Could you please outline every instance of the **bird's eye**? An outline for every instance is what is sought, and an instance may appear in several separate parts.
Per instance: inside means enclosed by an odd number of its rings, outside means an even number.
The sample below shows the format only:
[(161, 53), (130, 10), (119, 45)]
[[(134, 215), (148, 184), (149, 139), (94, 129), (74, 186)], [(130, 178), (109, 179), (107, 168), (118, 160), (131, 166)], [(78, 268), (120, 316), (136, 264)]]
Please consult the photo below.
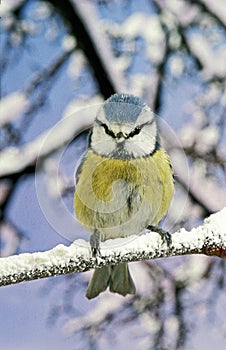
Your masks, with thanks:
[(129, 133), (128, 137), (132, 137), (139, 134), (141, 130), (141, 128), (140, 127), (136, 127), (134, 130)]
[(104, 129), (106, 133), (107, 134), (112, 137), (115, 138), (116, 138), (116, 136), (113, 132), (113, 131), (109, 129), (107, 125), (103, 123), (101, 123), (101, 125)]

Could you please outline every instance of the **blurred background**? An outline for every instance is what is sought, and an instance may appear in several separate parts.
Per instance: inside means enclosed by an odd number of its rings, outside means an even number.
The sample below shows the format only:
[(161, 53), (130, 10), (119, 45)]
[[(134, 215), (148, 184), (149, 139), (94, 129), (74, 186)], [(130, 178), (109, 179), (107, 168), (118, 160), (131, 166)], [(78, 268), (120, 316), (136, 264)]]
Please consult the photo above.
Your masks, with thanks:
[[(175, 196), (163, 227), (173, 232), (182, 227), (189, 229), (202, 223), (203, 219), (226, 205), (226, 137), (225, 106), (226, 40), (225, 31), (226, 17), (224, 1), (200, 0), (86, 0), (82, 1), (74, 0), (2, 0), (0, 6), (1, 32), (0, 173), (0, 257), (26, 252), (45, 251), (61, 243), (68, 245), (75, 239), (82, 238), (88, 239), (89, 235), (76, 221), (73, 210), (74, 172), (86, 148), (88, 130), (101, 103), (115, 92), (128, 92), (143, 98), (158, 116), (162, 141), (170, 156), (175, 173)], [(149, 349), (170, 350), (179, 349), (210, 350), (223, 347), (226, 336), (226, 324), (223, 310), (226, 310), (225, 281), (225, 263), (222, 259), (202, 256), (185, 256), (129, 264), (137, 287), (137, 295), (123, 297), (106, 292), (90, 302), (85, 297), (85, 291), (91, 272), (56, 277), (0, 288), (0, 348), (6, 350), (89, 349)]]

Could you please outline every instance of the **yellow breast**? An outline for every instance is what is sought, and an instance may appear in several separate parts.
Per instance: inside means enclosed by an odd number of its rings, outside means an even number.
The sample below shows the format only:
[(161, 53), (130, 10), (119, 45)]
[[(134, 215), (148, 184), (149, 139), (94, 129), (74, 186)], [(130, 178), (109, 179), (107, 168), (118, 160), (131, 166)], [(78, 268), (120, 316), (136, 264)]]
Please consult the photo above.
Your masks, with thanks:
[(105, 238), (121, 237), (141, 232), (149, 224), (156, 224), (165, 214), (168, 209), (173, 193), (173, 181), (171, 168), (166, 153), (161, 148), (153, 156), (128, 160), (106, 158), (95, 153), (91, 150), (88, 151), (83, 162), (77, 183), (74, 201), (74, 206), (77, 218), (89, 231), (93, 232), (95, 228), (105, 234)]

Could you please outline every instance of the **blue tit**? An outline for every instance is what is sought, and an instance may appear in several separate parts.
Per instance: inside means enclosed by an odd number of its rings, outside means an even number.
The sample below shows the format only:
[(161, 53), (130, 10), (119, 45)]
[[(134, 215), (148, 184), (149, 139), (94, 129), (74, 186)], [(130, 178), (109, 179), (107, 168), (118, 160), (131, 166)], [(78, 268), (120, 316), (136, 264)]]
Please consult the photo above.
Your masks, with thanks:
[[(139, 98), (132, 95), (122, 94), (114, 94), (104, 102), (98, 112), (89, 136), (89, 142), (87, 151), (80, 164), (76, 174), (76, 189), (74, 199), (74, 207), (78, 221), (92, 233), (90, 240), (92, 252), (95, 256), (99, 251), (99, 241), (132, 235), (139, 233), (150, 225), (157, 225), (168, 210), (173, 195), (174, 187), (173, 174), (169, 159), (165, 151), (160, 145), (159, 134), (155, 115), (149, 107)], [(124, 296), (128, 294), (135, 294), (135, 286), (126, 263), (122, 263), (115, 266), (106, 266), (95, 270), (88, 286), (86, 294), (87, 298), (94, 298), (108, 287), (111, 292), (119, 293)]]

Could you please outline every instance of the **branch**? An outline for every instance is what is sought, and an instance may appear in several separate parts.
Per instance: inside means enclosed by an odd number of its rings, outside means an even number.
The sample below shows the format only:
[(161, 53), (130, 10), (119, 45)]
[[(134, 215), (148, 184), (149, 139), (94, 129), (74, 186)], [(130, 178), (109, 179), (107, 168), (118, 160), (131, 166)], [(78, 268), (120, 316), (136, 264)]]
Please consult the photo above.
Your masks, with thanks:
[[(75, 48), (70, 48), (70, 49), (62, 53), (47, 67), (34, 74), (34, 75), (26, 88), (22, 91), (16, 91), (5, 96), (4, 96), (0, 102), (0, 127), (1, 127), (15, 120), (24, 113), (28, 117), (38, 106), (42, 105), (46, 98), (46, 89), (43, 88), (40, 95), (35, 97), (35, 101), (32, 105), (29, 99), (30, 95), (42, 84), (47, 84), (51, 78), (52, 78), (57, 74), (59, 70), (73, 52)], [(24, 122), (21, 128), (23, 132), (28, 126), (29, 122), (31, 122), (31, 118), (26, 118), (26, 123)]]
[(172, 242), (170, 246), (162, 242), (160, 236), (154, 232), (144, 234), (138, 236), (134, 235), (127, 238), (120, 238), (106, 241), (101, 244), (101, 257), (97, 260), (92, 258), (89, 244), (83, 240), (76, 240), (68, 247), (61, 244), (50, 250), (45, 252), (27, 253), (0, 259), (0, 286), (8, 285), (31, 280), (64, 274), (87, 271), (93, 268), (98, 268), (108, 265), (114, 265), (123, 262), (137, 261), (157, 258), (190, 254), (199, 254), (214, 255), (222, 258), (226, 258), (226, 206), (225, 208), (205, 219), (203, 225), (188, 231), (182, 229), (172, 235)]
[(51, 154), (70, 142), (71, 142), (74, 137), (92, 125), (95, 115), (101, 103), (93, 105), (91, 100), (92, 114), (90, 107), (83, 108), (74, 108), (74, 112), (67, 116), (63, 115), (63, 118), (53, 127), (43, 132), (43, 133), (33, 140), (24, 145), (17, 147), (8, 147), (0, 153), (0, 178), (8, 178), (16, 176), (17, 174), (21, 175), (36, 171), (35, 170), (35, 165), (38, 159), (46, 158)]
[(73, 0), (47, 0), (61, 14), (69, 28), (71, 34), (76, 38), (78, 47), (81, 48), (93, 70), (94, 75), (100, 91), (104, 98), (107, 98), (116, 91), (124, 90), (124, 78), (115, 67), (114, 58), (111, 52), (109, 44), (105, 34), (97, 23), (99, 20), (95, 10), (95, 6), (91, 2), (83, 4), (81, 1)]
[[(165, 123), (161, 123), (160, 127), (161, 133), (163, 135), (163, 144), (164, 148), (168, 151), (170, 156), (171, 162), (173, 166), (175, 177), (176, 182), (180, 184), (188, 194), (192, 201), (196, 203), (202, 208), (204, 212), (204, 216), (208, 216), (215, 212), (219, 211), (223, 207), (226, 205), (226, 190), (218, 183), (209, 181), (209, 179), (203, 176), (199, 179), (195, 176), (194, 171), (192, 166), (187, 167), (189, 170), (185, 172), (183, 167), (181, 165), (183, 155), (182, 150), (184, 150), (186, 156), (189, 155), (186, 148), (186, 145), (182, 144), (178, 144), (178, 141), (176, 141), (174, 135), (169, 132), (167, 127)], [(218, 157), (220, 157), (222, 165), (224, 164), (225, 158), (223, 152), (222, 154), (217, 151)], [(200, 155), (200, 158), (206, 156)], [(212, 196), (210, 201), (210, 192)]]
[(222, 26), (222, 29), (224, 29), (226, 24), (226, 20), (224, 4), (218, 1), (219, 2), (215, 2), (207, 0), (192, 0), (191, 3), (198, 4), (200, 7), (202, 11), (207, 13), (218, 22), (218, 24)]

